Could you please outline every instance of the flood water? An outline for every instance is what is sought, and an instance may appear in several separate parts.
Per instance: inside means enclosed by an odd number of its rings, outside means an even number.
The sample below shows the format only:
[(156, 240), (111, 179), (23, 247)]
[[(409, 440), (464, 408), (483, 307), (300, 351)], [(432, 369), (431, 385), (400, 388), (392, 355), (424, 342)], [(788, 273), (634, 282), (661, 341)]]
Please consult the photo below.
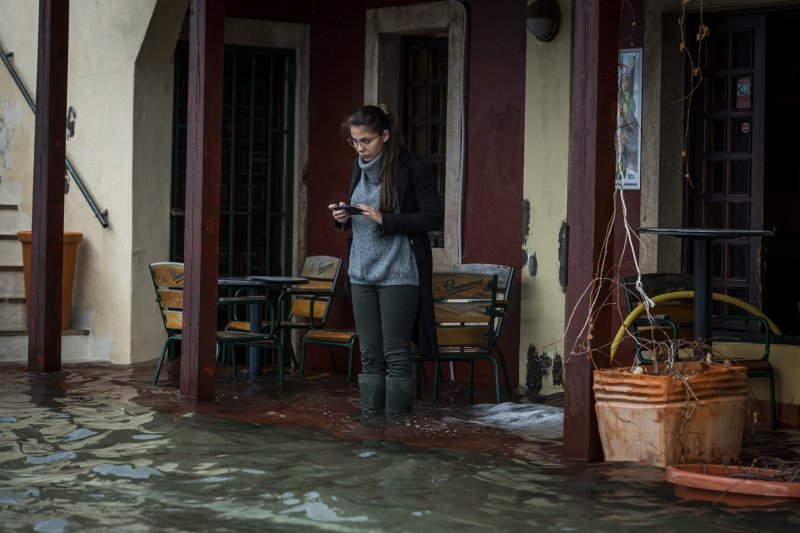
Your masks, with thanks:
[[(639, 465), (569, 463), (553, 457), (519, 456), (440, 445), (433, 449), (385, 439), (337, 439), (319, 428), (252, 423), (155, 407), (139, 401), (141, 389), (117, 379), (83, 375), (79, 368), (66, 371), (53, 383), (26, 376), (20, 368), (0, 365), (0, 527), (4, 531), (453, 531), (800, 531), (800, 505), (756, 509), (682, 500), (674, 496), (660, 468)], [(506, 422), (507, 438), (553, 439), (553, 409), (526, 421), (523, 410), (537, 407), (507, 404), (451, 410), (440, 422), (443, 427), (466, 422), (481, 425)]]

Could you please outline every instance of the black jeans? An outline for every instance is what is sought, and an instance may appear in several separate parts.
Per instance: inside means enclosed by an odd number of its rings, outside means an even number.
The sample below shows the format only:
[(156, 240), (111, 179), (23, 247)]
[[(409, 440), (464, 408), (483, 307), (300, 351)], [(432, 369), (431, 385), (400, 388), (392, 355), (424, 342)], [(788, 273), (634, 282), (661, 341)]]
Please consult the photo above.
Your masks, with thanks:
[(386, 286), (353, 284), (351, 288), (353, 309), (361, 350), (362, 374), (385, 374), (388, 366), (388, 375), (392, 378), (413, 378), (411, 363), (411, 348), (413, 331), (418, 319), (419, 301), (419, 287), (412, 285), (396, 285)]

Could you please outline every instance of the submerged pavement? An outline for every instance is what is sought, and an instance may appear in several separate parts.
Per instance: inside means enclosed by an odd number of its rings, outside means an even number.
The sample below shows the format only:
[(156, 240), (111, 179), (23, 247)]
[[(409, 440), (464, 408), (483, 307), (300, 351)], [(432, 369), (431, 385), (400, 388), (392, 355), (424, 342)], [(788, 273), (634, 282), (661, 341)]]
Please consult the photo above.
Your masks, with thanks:
[[(179, 397), (179, 361), (166, 361), (157, 386), (151, 385), (154, 363), (125, 366), (102, 364), (66, 364), (61, 372), (44, 376), (26, 376), (34, 402), (36, 396), (51, 397), (57, 393), (91, 395), (93, 390), (106, 390), (110, 384), (127, 389), (123, 395), (132, 403), (164, 413), (182, 416), (195, 412), (245, 423), (266, 426), (274, 425), (310, 428), (342, 441), (396, 441), (411, 447), (479, 451), (510, 457), (554, 461), (561, 461), (563, 410), (557, 398), (551, 405), (520, 402), (493, 403), (493, 389), (476, 387), (476, 405), (468, 406), (466, 385), (453, 382), (442, 383), (440, 402), (432, 402), (432, 384), (425, 384), (421, 400), (415, 402), (413, 414), (391, 420), (361, 421), (357, 387), (347, 382), (343, 375), (332, 373), (310, 374), (304, 379), (295, 373), (288, 372), (283, 392), (279, 390), (274, 371), (265, 371), (265, 375), (250, 377), (240, 370), (236, 381), (228, 368), (221, 366), (217, 379), (216, 402), (197, 402)], [(0, 376), (27, 375), (24, 365), (0, 364)]]
[[(416, 448), (469, 450), (516, 458), (562, 462), (562, 443), (563, 409), (560, 397), (553, 397), (542, 403), (533, 403), (524, 399), (493, 404), (493, 389), (476, 387), (476, 405), (467, 405), (467, 385), (449, 381), (443, 383), (439, 402), (432, 402), (432, 385), (425, 382), (421, 400), (416, 400), (413, 414), (393, 420), (360, 421), (358, 389), (341, 375), (334, 373), (311, 374), (305, 379), (289, 371), (283, 391), (279, 390), (274, 371), (252, 377), (241, 371), (236, 381), (227, 367), (221, 367), (217, 379), (216, 402), (197, 402), (179, 397), (179, 360), (165, 363), (158, 386), (151, 386), (153, 363), (126, 366), (99, 364), (67, 364), (61, 372), (44, 376), (27, 376), (25, 365), (0, 364), (0, 379), (27, 379), (32, 400), (56, 397), (59, 393), (91, 395), (93, 390), (106, 390), (110, 385), (125, 388), (119, 392), (130, 402), (166, 414), (185, 416), (195, 412), (248, 424), (309, 428), (341, 441), (395, 441)], [(757, 425), (749, 424), (746, 429), (740, 458), (743, 464), (764, 457), (786, 461), (800, 461), (800, 430), (769, 431), (765, 424)]]

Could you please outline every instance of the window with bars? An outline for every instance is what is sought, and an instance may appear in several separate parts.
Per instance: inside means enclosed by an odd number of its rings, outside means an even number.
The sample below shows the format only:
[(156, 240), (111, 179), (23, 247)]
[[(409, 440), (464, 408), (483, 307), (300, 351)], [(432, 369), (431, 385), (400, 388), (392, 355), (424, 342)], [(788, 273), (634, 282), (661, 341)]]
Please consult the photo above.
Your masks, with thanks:
[[(402, 41), (403, 56), (402, 97), (402, 127), (410, 150), (428, 162), (437, 182), (442, 205), (445, 205), (446, 180), (447, 101), (448, 73), (448, 37), (444, 36), (405, 36)], [(433, 248), (444, 248), (444, 230), (429, 233)]]
[[(293, 116), (294, 108), (294, 51), (226, 45), (224, 64), (223, 116), (219, 243), (219, 275), (278, 275), (291, 273), (292, 227), (291, 213), (292, 199)], [(186, 168), (186, 125), (188, 82), (188, 45), (181, 41), (176, 49), (175, 74), (174, 133), (171, 214), (171, 261), (183, 261), (183, 241)]]

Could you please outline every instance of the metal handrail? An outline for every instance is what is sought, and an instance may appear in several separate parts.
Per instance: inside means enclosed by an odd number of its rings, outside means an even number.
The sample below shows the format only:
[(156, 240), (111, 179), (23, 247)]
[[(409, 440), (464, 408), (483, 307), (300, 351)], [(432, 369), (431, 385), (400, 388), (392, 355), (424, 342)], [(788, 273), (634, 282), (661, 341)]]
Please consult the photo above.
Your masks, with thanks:
[[(104, 228), (108, 227), (107, 214), (108, 216), (108, 209), (100, 211), (91, 194), (87, 189), (68, 157), (65, 157), (65, 163), (67, 171), (81, 192), (100, 223)], [(36, 114), (36, 105), (30, 94), (9, 59), (13, 54), (7, 54), (0, 44), (0, 57), (33, 113)]]

